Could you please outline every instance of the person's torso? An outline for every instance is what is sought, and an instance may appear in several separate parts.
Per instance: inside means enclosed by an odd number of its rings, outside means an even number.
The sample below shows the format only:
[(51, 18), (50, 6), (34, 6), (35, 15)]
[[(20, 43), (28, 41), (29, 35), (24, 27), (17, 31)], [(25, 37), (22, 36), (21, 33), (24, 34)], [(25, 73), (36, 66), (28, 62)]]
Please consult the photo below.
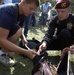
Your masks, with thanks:
[(47, 4), (42, 4), (42, 8), (43, 12), (47, 11), (49, 9), (49, 5)]
[(60, 21), (57, 19), (56, 25), (57, 27), (57, 35), (63, 30), (61, 29), (66, 29), (72, 33), (73, 35), (74, 31), (74, 16), (70, 14), (68, 18), (66, 20)]

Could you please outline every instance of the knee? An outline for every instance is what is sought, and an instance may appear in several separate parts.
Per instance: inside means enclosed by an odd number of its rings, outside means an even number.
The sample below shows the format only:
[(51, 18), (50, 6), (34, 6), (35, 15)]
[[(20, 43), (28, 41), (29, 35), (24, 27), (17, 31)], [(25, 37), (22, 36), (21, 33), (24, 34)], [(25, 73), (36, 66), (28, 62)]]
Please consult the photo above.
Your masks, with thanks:
[(24, 34), (24, 30), (22, 28), (18, 28), (20, 29), (16, 32), (15, 37), (19, 38), (23, 35), (21, 34)]
[(67, 38), (65, 37), (70, 38), (71, 37), (71, 33), (66, 29), (64, 29), (60, 32), (59, 36), (63, 37)]
[(18, 29), (18, 30), (14, 35), (7, 39), (10, 41), (14, 43), (21, 37), (22, 33), (22, 28)]

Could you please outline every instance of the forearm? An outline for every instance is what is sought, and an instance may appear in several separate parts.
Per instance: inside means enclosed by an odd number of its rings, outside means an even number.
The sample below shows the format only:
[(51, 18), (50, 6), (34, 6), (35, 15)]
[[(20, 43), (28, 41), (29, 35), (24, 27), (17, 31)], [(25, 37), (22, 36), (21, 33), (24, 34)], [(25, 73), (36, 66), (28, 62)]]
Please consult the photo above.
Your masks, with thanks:
[(24, 34), (24, 30), (22, 30), (22, 34), (21, 37), (23, 45), (28, 43), (28, 42)]
[(2, 48), (11, 52), (17, 52), (26, 54), (25, 50), (23, 53), (23, 51), (24, 49), (18, 46), (11, 42), (6, 39), (2, 39), (4, 40), (0, 41), (0, 44), (1, 48)]
[(43, 41), (46, 41), (49, 45), (50, 43), (53, 38), (53, 36), (55, 31), (56, 25), (55, 27), (55, 22), (53, 23), (54, 22), (50, 22), (49, 25), (48, 30), (47, 30), (45, 35), (43, 39)]
[(24, 30), (22, 28), (22, 35), (19, 37), (22, 39), (24, 39), (25, 35), (24, 37)]
[(43, 38), (42, 42), (45, 42), (46, 44), (46, 45), (50, 43), (51, 41), (51, 39), (48, 34), (45, 34), (44, 38)]

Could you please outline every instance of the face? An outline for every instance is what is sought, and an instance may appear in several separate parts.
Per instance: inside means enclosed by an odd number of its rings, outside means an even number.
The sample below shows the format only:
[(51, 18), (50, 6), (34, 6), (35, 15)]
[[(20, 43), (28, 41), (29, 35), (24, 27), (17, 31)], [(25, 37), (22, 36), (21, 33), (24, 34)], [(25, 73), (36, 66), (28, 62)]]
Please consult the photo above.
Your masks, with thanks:
[(27, 16), (32, 13), (37, 9), (37, 7), (34, 3), (28, 4), (24, 3), (26, 4), (23, 4), (22, 9), (22, 13)]
[(69, 6), (68, 8), (62, 9), (57, 9), (57, 13), (59, 20), (64, 20), (68, 18), (70, 11)]
[(0, 3), (0, 5), (3, 4), (3, 0), (1, 0)]

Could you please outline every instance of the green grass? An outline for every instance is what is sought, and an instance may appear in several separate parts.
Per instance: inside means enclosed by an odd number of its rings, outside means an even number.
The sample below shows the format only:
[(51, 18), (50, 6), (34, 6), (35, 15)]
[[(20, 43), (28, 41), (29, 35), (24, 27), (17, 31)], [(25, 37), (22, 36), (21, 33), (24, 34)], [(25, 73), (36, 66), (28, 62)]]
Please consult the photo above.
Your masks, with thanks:
[[(16, 66), (12, 67), (7, 67), (1, 64), (0, 65), (0, 75), (31, 75), (31, 70), (32, 72), (33, 65), (32, 61), (26, 58), (27, 59), (22, 58), (19, 54), (16, 53), (15, 55), (15, 59), (17, 62)], [(45, 27), (45, 30), (40, 30), (40, 26), (36, 26), (35, 28), (30, 27), (29, 33), (28, 34), (28, 38), (26, 39), (30, 39), (35, 38), (39, 40), (40, 42), (43, 37), (47, 29), (47, 27)], [(59, 61), (59, 59), (61, 52), (59, 51), (48, 51), (49, 57), (49, 61), (53, 63), (55, 65), (57, 65)], [(73, 73), (74, 71), (74, 55), (71, 55), (71, 62), (73, 69)]]
[(29, 59), (24, 59), (17, 54), (15, 56), (15, 61), (16, 59), (17, 63), (14, 67), (8, 67), (1, 64), (0, 65), (0, 75), (31, 75), (32, 63)]

